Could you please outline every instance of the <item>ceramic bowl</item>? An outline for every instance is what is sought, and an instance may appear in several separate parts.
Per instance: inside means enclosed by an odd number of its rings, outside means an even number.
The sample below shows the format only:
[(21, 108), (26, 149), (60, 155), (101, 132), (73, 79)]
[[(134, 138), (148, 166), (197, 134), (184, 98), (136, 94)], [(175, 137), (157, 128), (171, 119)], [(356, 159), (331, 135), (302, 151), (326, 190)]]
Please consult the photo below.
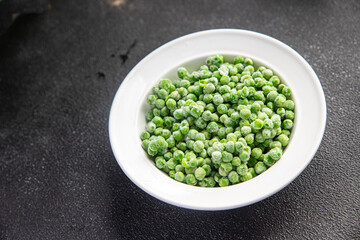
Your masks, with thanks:
[[(181, 37), (163, 45), (149, 54), (135, 66), (123, 81), (117, 92), (112, 104), (109, 121), (109, 131), (111, 146), (116, 159), (122, 170), (136, 185), (149, 194), (167, 203), (186, 208), (200, 210), (225, 210), (245, 206), (262, 200), (274, 194), (286, 186), (300, 174), (310, 162), (319, 147), (325, 129), (326, 117), (326, 106), (324, 94), (319, 80), (312, 68), (297, 52), (285, 44), (271, 37), (251, 31), (231, 29), (217, 29), (194, 33)], [(154, 163), (147, 155), (141, 146), (140, 134), (144, 129), (146, 123), (144, 115), (147, 109), (146, 98), (155, 84), (162, 78), (174, 79), (176, 75), (176, 69), (181, 66), (186, 66), (190, 70), (194, 70), (204, 64), (206, 57), (216, 54), (222, 54), (229, 58), (239, 55), (252, 58), (256, 64), (262, 64), (272, 69), (292, 90), (296, 107), (295, 112), (296, 116), (290, 142), (281, 159), (265, 172), (246, 182), (226, 187), (208, 188), (187, 185), (176, 181), (155, 167)]]

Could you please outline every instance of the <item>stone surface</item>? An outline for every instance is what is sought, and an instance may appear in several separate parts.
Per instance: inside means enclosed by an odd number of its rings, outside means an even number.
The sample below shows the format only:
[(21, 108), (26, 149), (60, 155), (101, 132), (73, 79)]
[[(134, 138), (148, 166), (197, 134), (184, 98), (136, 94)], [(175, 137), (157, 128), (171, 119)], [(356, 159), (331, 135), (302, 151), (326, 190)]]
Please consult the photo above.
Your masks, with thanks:
[[(49, 11), (42, 14), (19, 16), (0, 41), (0, 239), (257, 239), (360, 239), (359, 214), (360, 198), (359, 193), (360, 77), (360, 1), (238, 1), (234, 0), (214, 1), (189, 1), (111, 0), (67, 1), (53, 0)], [(183, 209), (166, 204), (148, 195), (133, 184), (124, 174), (116, 163), (109, 145), (107, 125), (111, 102), (122, 80), (135, 64), (154, 49), (172, 39), (196, 31), (223, 27), (253, 30), (275, 37), (294, 48), (310, 63), (318, 75), (325, 92), (328, 110), (327, 126), (322, 143), (312, 162), (300, 176), (282, 191), (263, 201), (244, 208), (219, 212), (201, 212)]]

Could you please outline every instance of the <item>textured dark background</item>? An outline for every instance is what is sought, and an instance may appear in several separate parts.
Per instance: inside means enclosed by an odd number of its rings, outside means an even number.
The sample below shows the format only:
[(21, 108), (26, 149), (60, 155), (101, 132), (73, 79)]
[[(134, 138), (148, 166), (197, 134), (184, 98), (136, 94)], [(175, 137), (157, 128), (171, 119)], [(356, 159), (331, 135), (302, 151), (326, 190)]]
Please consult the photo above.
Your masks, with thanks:
[[(88, 0), (53, 0), (49, 10), (41, 14), (21, 15), (0, 39), (0, 239), (191, 239), (360, 239), (359, 215), (360, 197), (359, 193), (360, 79), (360, 1), (242, 1), (232, 0), (214, 1)], [(294, 48), (310, 63), (318, 75), (324, 89), (328, 110), (328, 116), (325, 134), (320, 147), (312, 162), (300, 176), (282, 191), (259, 203), (239, 209), (219, 212), (201, 212), (183, 209), (166, 204), (144, 193), (127, 178), (116, 163), (109, 145), (107, 125), (111, 102), (122, 80), (135, 64), (154, 49), (174, 38), (196, 31), (224, 27), (247, 29), (263, 33), (279, 39)]]

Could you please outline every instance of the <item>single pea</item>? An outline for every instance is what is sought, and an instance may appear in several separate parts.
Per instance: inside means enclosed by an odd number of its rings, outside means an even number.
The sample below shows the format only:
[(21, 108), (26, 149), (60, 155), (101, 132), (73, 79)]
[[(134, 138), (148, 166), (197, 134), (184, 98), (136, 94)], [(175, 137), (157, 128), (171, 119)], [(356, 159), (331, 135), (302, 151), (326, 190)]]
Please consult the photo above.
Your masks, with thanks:
[(250, 58), (245, 58), (244, 60), (244, 64), (245, 66), (252, 65), (253, 65), (253, 60)]
[(187, 149), (186, 143), (184, 142), (179, 142), (176, 146), (177, 148), (183, 151), (186, 151)]
[(211, 174), (211, 166), (207, 164), (203, 164), (205, 165), (202, 165), (202, 167), (205, 171), (207, 177), (208, 176)]
[(235, 167), (237, 167), (241, 165), (241, 161), (239, 157), (234, 157), (232, 160), (232, 165)]
[[(235, 112), (235, 110), (230, 116), (233, 121), (235, 121), (235, 123), (238, 123), (240, 121), (241, 117), (239, 112)], [(230, 111), (231, 110), (227, 111), (230, 112)]]
[(215, 141), (212, 146), (213, 147), (215, 151), (220, 151), (220, 152), (224, 151), (225, 147), (223, 144), (218, 141)]
[(281, 119), (280, 115), (276, 114), (274, 114), (271, 118), (271, 120), (273, 124), (273, 128), (277, 129), (278, 128), (280, 127), (281, 123)]
[(263, 137), (266, 139), (272, 138), (271, 137), (271, 130), (269, 129), (263, 129), (262, 132)]
[(255, 158), (249, 157), (251, 158), (247, 161), (247, 165), (250, 167), (254, 167), (256, 165), (257, 161)]
[(160, 135), (165, 139), (168, 139), (171, 135), (171, 134), (170, 130), (166, 129), (164, 129), (162, 130)]
[(229, 70), (227, 66), (226, 65), (222, 65), (219, 69), (218, 67), (218, 70), (221, 76), (228, 76), (229, 72)]
[(197, 165), (198, 163), (196, 158), (193, 158), (189, 160), (189, 165), (191, 168), (195, 168), (199, 165)]
[(220, 151), (213, 151), (211, 157), (212, 155), (212, 162), (215, 164), (220, 164), (221, 162), (222, 155)]
[(251, 127), (249, 126), (244, 126), (241, 128), (241, 132), (242, 136), (245, 136), (251, 133)]
[(223, 151), (222, 154), (222, 161), (225, 162), (231, 162), (233, 158), (233, 154), (226, 151)]
[(157, 168), (161, 169), (165, 167), (166, 163), (166, 161), (162, 156), (158, 156), (157, 158), (156, 156), (155, 163)]
[(212, 113), (211, 116), (211, 117), (210, 121), (217, 122), (219, 119), (218, 115), (216, 113)]
[(154, 115), (152, 111), (148, 111), (145, 115), (146, 120), (149, 121), (153, 119), (154, 117)]
[(286, 96), (286, 97), (290, 97), (292, 93), (291, 89), (289, 87), (285, 86), (282, 90), (282, 94)]
[(281, 142), (277, 141), (272, 141), (274, 142), (271, 142), (269, 146), (271, 149), (276, 148), (282, 148), (282, 146)]
[[(231, 82), (236, 84), (237, 83), (239, 82), (239, 77), (237, 76), (231, 76), (230, 81), (231, 79)], [(232, 87), (233, 88), (236, 86)], [(238, 69), (237, 70), (238, 72)]]
[(206, 137), (204, 133), (197, 133), (195, 136), (195, 140), (198, 141), (205, 141), (206, 139)]
[(191, 109), (190, 114), (191, 112), (191, 115), (195, 118), (199, 118), (203, 112), (204, 111), (204, 107), (199, 105), (194, 105)]
[(264, 172), (265, 170), (266, 172), (267, 166), (262, 162), (257, 162), (255, 166), (254, 165), (254, 169), (256, 173), (256, 174), (260, 174)]
[(262, 119), (257, 119), (253, 122), (254, 124), (254, 128), (258, 130), (262, 129), (264, 126), (264, 122), (269, 119), (265, 119), (265, 121), (260, 120)]
[(207, 126), (207, 131), (210, 133), (214, 133), (218, 132), (219, 128), (217, 123), (215, 122), (210, 122)]
[(280, 94), (276, 91), (270, 91), (267, 95), (266, 100), (271, 102), (275, 101), (275, 100), (279, 95)]
[(253, 74), (255, 70), (253, 66), (251, 65), (247, 65), (244, 69), (244, 71), (246, 71), (250, 72), (251, 76)]
[(205, 122), (202, 118), (198, 118), (195, 122), (196, 127), (200, 128), (201, 129), (207, 128), (206, 127), (207, 125), (206, 120)]
[(156, 136), (160, 136), (162, 132), (163, 128), (156, 128), (154, 132), (155, 137)]
[(265, 79), (269, 80), (273, 75), (273, 74), (272, 70), (268, 69), (264, 69), (266, 70), (262, 71), (262, 73)]
[(200, 157), (205, 158), (208, 156), (207, 153), (206, 149), (204, 148), (199, 154)]
[(172, 158), (170, 159), (166, 162), (166, 166), (171, 170), (174, 170), (177, 164), (175, 160)]
[(228, 178), (224, 177), (223, 177), (221, 178), (220, 178), (218, 183), (220, 187), (224, 187), (229, 185), (229, 181)]
[(204, 144), (203, 142), (198, 140), (198, 142), (197, 140), (194, 144), (194, 148), (193, 146), (194, 151), (198, 153), (202, 152), (202, 151), (204, 148)]
[(281, 148), (274, 148), (272, 149), (268, 152), (268, 153), (271, 158), (276, 161), (280, 159), (282, 155), (282, 151)]
[(206, 187), (214, 187), (216, 185), (216, 181), (215, 181), (214, 177), (208, 177), (204, 179), (205, 183), (207, 184)]
[(187, 174), (185, 178), (185, 182), (190, 185), (196, 185), (197, 183), (197, 181), (194, 175), (195, 174)]
[(153, 124), (154, 122), (157, 127), (161, 127), (162, 126), (164, 121), (163, 120), (161, 117), (157, 116), (155, 116), (152, 120)]
[(220, 143), (224, 144), (228, 142), (227, 141), (226, 139), (222, 139), (221, 138)]
[(168, 116), (170, 112), (168, 108), (167, 107), (163, 107), (160, 111), (160, 116), (164, 117)]
[[(241, 137), (242, 137), (242, 135), (240, 131), (240, 127), (237, 127), (234, 132), (234, 134), (237, 140), (238, 139)], [(239, 130), (236, 130), (237, 129)]]
[(226, 75), (223, 75), (220, 79), (220, 83), (224, 85), (229, 83), (230, 81), (230, 77)]
[(176, 143), (174, 138), (173, 137), (169, 137), (166, 141), (168, 144), (168, 148), (170, 148), (174, 147)]
[(273, 129), (274, 128), (274, 124), (272, 120), (270, 119), (265, 119), (264, 122), (264, 128), (269, 129)]
[[(240, 142), (235, 142), (235, 150), (239, 153), (240, 153), (244, 150), (245, 146), (244, 143)], [(246, 145), (246, 142), (245, 143)]]
[(252, 157), (256, 159), (259, 159), (262, 154), (262, 150), (259, 148), (253, 148), (251, 154)]
[(273, 165), (275, 162), (275, 160), (271, 158), (269, 154), (265, 154), (264, 157), (263, 163), (269, 167)]
[(262, 134), (261, 132), (257, 133), (255, 135), (255, 141), (258, 143), (262, 143), (266, 140)]
[(267, 116), (271, 118), (274, 113), (273, 112), (270, 108), (266, 107), (265, 107), (262, 109), (262, 113), (263, 111)]
[(285, 118), (291, 120), (293, 120), (295, 117), (295, 115), (293, 111), (286, 110), (285, 114)]
[(213, 102), (215, 105), (219, 105), (223, 103), (224, 102), (223, 97), (219, 94), (215, 94), (213, 98)]
[(168, 90), (170, 89), (171, 82), (172, 81), (168, 79), (164, 79), (160, 81), (159, 83), (160, 91), (161, 89)]
[(217, 110), (219, 114), (226, 114), (228, 110), (227, 106), (224, 104), (220, 104), (219, 106), (218, 104)]
[(244, 63), (245, 58), (242, 56), (238, 56), (234, 58), (234, 64), (243, 63)]
[(235, 171), (231, 171), (228, 175), (228, 177), (229, 181), (233, 184), (235, 184), (239, 182), (239, 176), (237, 172)]
[(151, 142), (147, 139), (146, 139), (142, 141), (142, 147), (146, 150), (147, 150), (150, 143)]
[(292, 128), (293, 127), (293, 123), (292, 120), (288, 119), (285, 119), (282, 124), (282, 126), (283, 128), (288, 130)]
[(251, 111), (248, 109), (243, 109), (240, 111), (240, 115), (242, 119), (249, 119), (251, 114)]
[(158, 96), (162, 99), (166, 99), (168, 95), (168, 91), (164, 89), (160, 89), (158, 93)]
[(165, 117), (164, 120), (164, 122), (167, 127), (171, 127), (175, 122), (175, 119), (172, 117)]
[[(167, 161), (171, 159), (172, 159), (173, 155), (171, 152), (168, 152), (163, 155), (163, 156), (165, 159)], [(177, 162), (176, 159), (175, 161)]]
[(253, 133), (249, 134), (244, 137), (248, 145), (249, 144), (253, 144), (254, 143), (254, 139), (255, 137)]
[(249, 160), (250, 156), (249, 152), (248, 152), (244, 150), (239, 154), (239, 156), (241, 160), (241, 161), (245, 162)]
[(217, 133), (218, 137), (221, 139), (222, 139), (226, 137), (226, 128), (224, 127), (221, 128), (220, 127)]
[(185, 169), (181, 164), (177, 164), (179, 165), (176, 165), (175, 170), (176, 172), (180, 172), (184, 173)]
[(188, 71), (185, 69), (187, 68), (181, 67), (179, 69), (178, 67), (177, 73), (179, 78), (183, 79), (185, 76), (188, 76)]
[(176, 180), (180, 182), (183, 182), (185, 179), (184, 173), (180, 171), (179, 171), (175, 173), (174, 178)]
[[(190, 167), (185, 168), (185, 174), (194, 174), (196, 169), (196, 167), (192, 167), (188, 166)], [(187, 162), (190, 163), (190, 160)]]
[(207, 83), (205, 86), (203, 91), (205, 92), (203, 93), (209, 94), (214, 92), (215, 90), (215, 85), (212, 83)]
[(257, 100), (264, 102), (265, 100), (265, 95), (264, 97), (265, 92), (261, 91), (256, 91), (254, 94), (254, 99)]
[(142, 132), (140, 138), (143, 140), (151, 138), (150, 137), (150, 133), (146, 131)]
[(155, 106), (159, 109), (163, 108), (165, 105), (165, 101), (162, 99), (157, 99), (155, 103)]
[(183, 140), (183, 136), (184, 137), (182, 133), (179, 131), (174, 131), (172, 137), (173, 135), (173, 137), (176, 141), (180, 141)]
[[(212, 102), (213, 100), (213, 95), (211, 94), (205, 94), (203, 98), (204, 103), (208, 104)], [(207, 108), (206, 108), (207, 110), (209, 109)]]
[(283, 84), (279, 84), (278, 87), (278, 89), (277, 89), (279, 93), (282, 93), (283, 88), (284, 90), (285, 85)]
[(247, 173), (248, 169), (247, 165), (244, 163), (243, 163), (236, 168), (236, 172), (241, 176), (243, 176)]
[(253, 177), (252, 173), (248, 171), (249, 172), (247, 172), (242, 176), (240, 178), (241, 181), (244, 182), (249, 180), (253, 178)]
[(291, 100), (286, 100), (284, 104), (284, 108), (287, 110), (294, 110), (295, 106), (295, 103)]
[(195, 171), (195, 173), (194, 174), (196, 179), (198, 180), (202, 180), (204, 179), (206, 175), (206, 171), (201, 167), (198, 167)]
[(155, 95), (149, 95), (147, 98), (147, 102), (151, 105), (155, 105), (155, 103), (158, 97)]
[(185, 156), (183, 151), (179, 150), (178, 150), (174, 152), (173, 156), (175, 160), (180, 161), (185, 157), (183, 156)]
[(285, 102), (286, 102), (286, 98), (282, 95), (280, 95), (276, 97), (274, 101), (274, 103), (277, 108), (281, 108), (283, 107)]
[(147, 132), (151, 133), (155, 133), (154, 132), (156, 128), (156, 127), (155, 123), (151, 122), (149, 122), (147, 123), (145, 128)]
[(176, 109), (173, 114), (174, 118), (178, 120), (180, 120), (184, 118), (183, 113), (183, 109)]
[(259, 103), (258, 102), (254, 102), (251, 106), (251, 112), (256, 113), (258, 113), (261, 109), (261, 107)]
[(277, 114), (282, 118), (286, 117), (285, 116), (286, 110), (283, 108), (278, 108), (276, 111)]
[(226, 143), (225, 146), (225, 151), (229, 152), (230, 153), (234, 153), (235, 151), (235, 143), (234, 141), (230, 141)]

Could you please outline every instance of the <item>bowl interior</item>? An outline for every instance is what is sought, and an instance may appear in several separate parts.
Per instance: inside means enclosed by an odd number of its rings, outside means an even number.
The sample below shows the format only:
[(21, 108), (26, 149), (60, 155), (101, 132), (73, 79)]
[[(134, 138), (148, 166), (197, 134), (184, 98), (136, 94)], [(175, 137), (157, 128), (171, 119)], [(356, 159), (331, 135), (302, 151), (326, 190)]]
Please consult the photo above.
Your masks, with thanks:
[[(136, 124), (137, 128), (137, 132), (138, 136), (145, 130), (146, 121), (145, 117), (145, 113), (151, 109), (147, 102), (147, 98), (152, 92), (152, 88), (156, 83), (162, 79), (169, 79), (173, 81), (178, 78), (177, 73), (177, 69), (180, 67), (184, 67), (190, 72), (198, 70), (201, 66), (205, 64), (206, 58), (210, 55), (205, 55), (203, 56), (199, 56), (188, 61), (180, 63), (176, 65), (167, 72), (163, 74), (153, 86), (149, 85), (147, 90), (141, 99), (141, 105), (137, 114)], [(246, 57), (252, 58), (253, 60), (255, 69), (261, 66), (269, 67), (266, 64), (256, 57), (252, 56), (245, 56), (242, 54), (224, 54), (224, 61), (232, 63), (234, 58), (235, 57), (240, 55)], [(280, 77), (282, 83), (283, 83), (291, 88), (291, 84), (289, 84), (286, 80), (282, 78), (281, 70), (270, 68), (273, 70), (274, 74)], [(297, 117), (296, 119), (297, 112), (297, 108), (295, 108), (295, 114), (294, 125), (291, 132), (290, 139), (290, 143), (295, 131), (296, 127)], [(292, 90), (292, 95), (290, 99), (294, 101), (296, 107), (296, 91)], [(148, 160), (155, 166), (154, 162), (149, 155), (146, 154), (144, 150), (141, 149)], [(175, 181), (171, 177), (170, 180)], [(284, 151), (285, 152), (287, 148), (285, 148)], [(272, 168), (270, 168), (266, 171), (268, 171)], [(222, 54), (221, 52), (217, 54)], [(278, 163), (281, 159), (277, 161)], [(199, 187), (198, 185), (194, 187)]]

